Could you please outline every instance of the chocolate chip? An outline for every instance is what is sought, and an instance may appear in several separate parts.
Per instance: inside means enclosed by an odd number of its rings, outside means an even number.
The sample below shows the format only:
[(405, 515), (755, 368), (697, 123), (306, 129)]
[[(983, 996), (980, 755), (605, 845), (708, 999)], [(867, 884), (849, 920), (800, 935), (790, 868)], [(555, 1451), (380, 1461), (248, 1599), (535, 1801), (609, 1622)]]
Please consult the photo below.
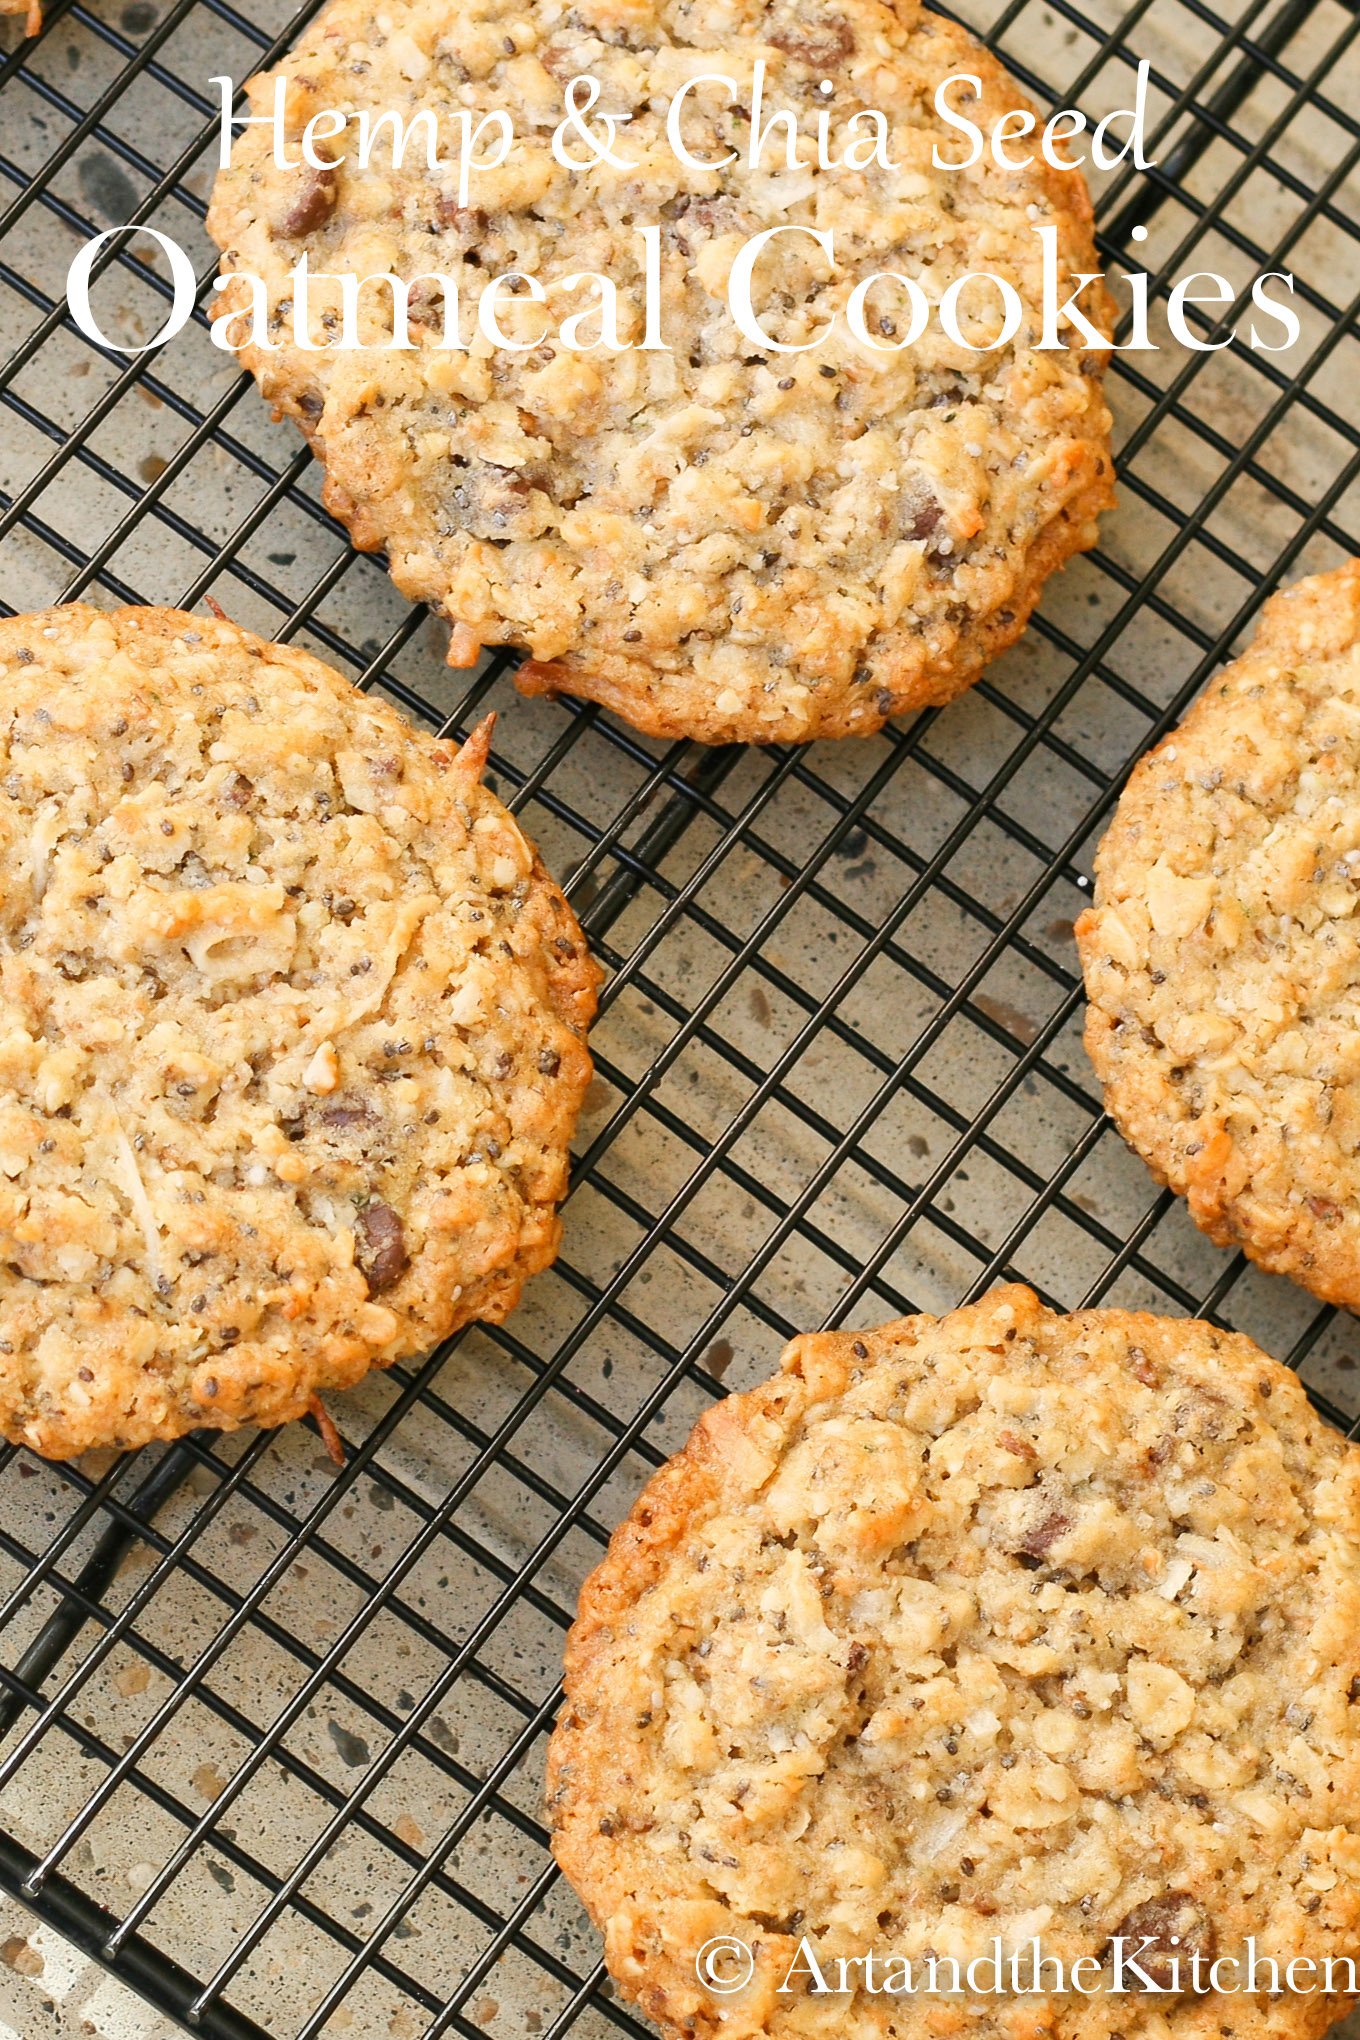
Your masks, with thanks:
[[(1190, 1984), (1192, 1958), (1197, 1952), (1203, 1962), (1212, 1961), (1216, 1940), (1212, 1922), (1202, 1906), (1186, 1892), (1172, 1890), (1148, 1900), (1130, 1910), (1115, 1927), (1112, 1938), (1124, 1942), (1123, 1954), (1126, 1966), (1134, 1963), (1163, 1990)], [(1132, 1986), (1141, 1990), (1136, 1971), (1132, 1972)], [(1144, 1940), (1152, 1944), (1144, 1950), (1139, 1946)]]
[(770, 34), (770, 43), (793, 61), (824, 72), (831, 70), (854, 53), (856, 46), (855, 36), (848, 22), (839, 15), (823, 15), (814, 25), (799, 23)]
[(1225, 1399), (1210, 1388), (1196, 1387), (1178, 1403), (1175, 1412), (1175, 1427), (1178, 1434), (1197, 1440), (1205, 1439), (1216, 1441), (1238, 1429), (1237, 1416)]
[(1022, 1537), (1017, 1548), (1017, 1555), (1042, 1560), (1053, 1546), (1071, 1526), (1071, 1517), (1061, 1510), (1052, 1509), (1039, 1519)]
[(358, 1215), (359, 1246), (356, 1259), (371, 1294), (377, 1294), (389, 1288), (400, 1279), (409, 1264), (402, 1221), (386, 1202), (372, 1198)]
[(422, 276), (415, 279), (410, 286), (407, 297), (408, 318), (412, 323), (430, 330), (442, 326), (444, 317), (444, 292), (441, 284), (435, 276)]
[(911, 540), (923, 540), (936, 530), (943, 514), (942, 505), (931, 495), (927, 495), (922, 499), (909, 496), (901, 503), (900, 518), (902, 537)]
[(292, 186), (288, 205), (273, 227), (274, 235), (288, 238), (297, 238), (312, 232), (325, 223), (334, 208), (338, 193), (338, 174), (336, 168), (328, 165), (321, 168), (306, 167), (298, 181)]
[(537, 1058), (537, 1066), (539, 1073), (549, 1076), (555, 1076), (560, 1068), (560, 1057), (558, 1053), (550, 1049), (541, 1049)]
[(452, 197), (441, 195), (436, 201), (436, 217), (440, 225), (454, 230), (465, 239), (476, 240), (485, 235), (489, 225), (489, 217), (483, 209), (460, 206)]
[(342, 1129), (376, 1122), (376, 1116), (368, 1107), (361, 1105), (335, 1105), (325, 1108), (320, 1115), (322, 1123), (330, 1127)]

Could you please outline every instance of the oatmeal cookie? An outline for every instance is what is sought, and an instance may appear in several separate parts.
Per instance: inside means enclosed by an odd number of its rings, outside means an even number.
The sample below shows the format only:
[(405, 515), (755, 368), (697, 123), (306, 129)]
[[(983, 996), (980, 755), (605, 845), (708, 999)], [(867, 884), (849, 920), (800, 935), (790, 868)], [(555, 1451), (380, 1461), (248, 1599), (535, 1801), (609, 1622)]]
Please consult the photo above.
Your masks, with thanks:
[[(566, 1701), (550, 1750), (548, 1786), (557, 1858), (602, 1930), (614, 1983), (671, 2034), (931, 2040), (968, 2031), (1005, 2040), (1177, 2040), (1319, 2035), (1347, 2006), (1341, 1993), (1263, 1997), (1178, 1989), (1216, 1958), (1244, 1959), (1248, 1935), (1276, 1962), (1354, 1953), (1360, 1922), (1360, 1451), (1316, 1419), (1296, 1378), (1239, 1334), (1120, 1310), (1056, 1315), (1013, 1286), (949, 1315), (793, 1341), (775, 1381), (716, 1406), (644, 1492), (584, 1590), (567, 1650)], [(925, 1959), (987, 1957), (997, 1936), (1008, 1953), (1037, 1940), (1067, 1968), (1084, 1955), (1093, 1995), (924, 1994)], [(852, 1967), (845, 1995), (817, 1995), (807, 1960), (781, 1992), (805, 1939), (826, 1978), (872, 1953), (912, 1962), (915, 1995), (875, 1995)], [(750, 1948), (754, 1975), (745, 1990), (718, 1996), (698, 1983), (695, 1953), (720, 1936)], [(1131, 1968), (1115, 1994), (1114, 1944), (1166, 1993), (1153, 1996)]]
[(1095, 901), (1076, 925), (1088, 996), (1086, 1044), (1118, 1127), (1160, 1179), (1186, 1198), (1195, 1221), (1217, 1244), (1238, 1246), (1267, 1269), (1289, 1274), (1327, 1301), (1360, 1307), (1360, 659), (1360, 560), (1300, 582), (1265, 605), (1256, 639), (1195, 704), (1182, 725), (1138, 764), (1097, 855)]
[(598, 978), (571, 910), (509, 814), (479, 782), (490, 726), (461, 748), (431, 741), (304, 652), (175, 610), (70, 606), (0, 622), (0, 1433), (54, 1457), (172, 1437), (197, 1426), (275, 1425), (302, 1414), (316, 1394), (431, 1346), (469, 1319), (499, 1320), (556, 1250), (571, 1128), (591, 1069), (584, 1041)]
[[(280, 168), (267, 126), (246, 128), (218, 179), (207, 223), (224, 252), (225, 307), (242, 315), (263, 278), (269, 329), (232, 318), (224, 329), (276, 408), (298, 421), (326, 468), (326, 501), (362, 548), (384, 548), (397, 586), (453, 620), (452, 662), (471, 663), (482, 645), (526, 645), (523, 690), (581, 694), (657, 735), (760, 742), (870, 733), (894, 715), (955, 696), (1022, 630), (1048, 573), (1095, 540), (1097, 515), (1112, 499), (1102, 351), (1040, 348), (1041, 228), (1053, 229), (1059, 303), (1097, 266), (1082, 171), (1047, 166), (934, 168), (932, 149), (955, 161), (965, 149), (932, 106), (943, 80), (971, 76), (950, 102), (985, 130), (1024, 99), (990, 52), (915, 0), (626, 0), (393, 0), (329, 0), (287, 59), (251, 84), (252, 112), (272, 112), (281, 85), (293, 163), (302, 126), (322, 109), (348, 119), (316, 167)], [(856, 287), (883, 272), (918, 282), (932, 301), (978, 271), (998, 276), (1019, 296), (1017, 331), (998, 347), (1003, 305), (992, 283), (961, 290), (961, 346), (932, 317), (915, 341), (905, 293), (889, 279), (868, 292), (866, 324), (880, 352), (851, 338), (845, 312)], [(555, 162), (551, 140), (574, 78), (597, 79), (626, 169)], [(457, 115), (512, 117), (517, 140), (503, 167), (473, 176), (463, 204), (449, 144)], [(752, 302), (775, 346), (753, 346), (726, 303), (733, 260), (755, 234), (793, 226), (833, 236), (831, 261), (807, 233), (782, 233), (756, 263)], [(621, 346), (570, 351), (562, 325), (595, 301), (591, 272), (615, 284)], [(865, 111), (884, 114), (891, 168), (818, 168), (817, 123), (829, 114), (829, 158), (866, 139)], [(394, 347), (392, 293), (383, 282), (363, 286), (348, 351), (340, 278), (397, 276), (410, 286), (409, 347)], [(787, 111), (798, 128), (792, 167), (779, 128), (749, 167), (755, 64), (766, 65), (761, 121)], [(479, 294), (497, 276), (522, 280), (500, 308), (502, 330), (527, 351), (496, 349), (478, 328)], [(360, 117), (428, 118), (395, 166), (390, 121), (359, 170)], [(645, 226), (656, 225), (661, 345), (643, 349)], [(312, 348), (296, 340), (294, 266), (309, 258)], [(666, 139), (667, 110), (684, 89), (681, 140), (715, 167), (686, 167)], [(1108, 331), (1109, 309), (1097, 278), (1080, 302)]]
[(41, 30), (43, 19), (41, 0), (0, 0), (0, 15), (21, 15), (25, 17), (24, 33), (28, 36), (36, 36)]

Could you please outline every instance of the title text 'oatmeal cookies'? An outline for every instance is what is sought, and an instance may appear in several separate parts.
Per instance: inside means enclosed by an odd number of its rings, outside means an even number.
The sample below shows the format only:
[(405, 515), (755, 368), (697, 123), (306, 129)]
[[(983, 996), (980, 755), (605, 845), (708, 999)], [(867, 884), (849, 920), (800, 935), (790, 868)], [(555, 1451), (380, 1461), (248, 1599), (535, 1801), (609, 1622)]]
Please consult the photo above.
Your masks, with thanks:
[(0, 624), (0, 1433), (52, 1456), (171, 1437), (197, 1426), (275, 1425), (304, 1413), (316, 1394), (431, 1346), (469, 1319), (500, 1319), (556, 1250), (571, 1128), (591, 1070), (585, 1043), (598, 977), (572, 912), (512, 818), (480, 781), (489, 727), (462, 747), (431, 741), (310, 656), (222, 622), (165, 609), (96, 610), (75, 604)]

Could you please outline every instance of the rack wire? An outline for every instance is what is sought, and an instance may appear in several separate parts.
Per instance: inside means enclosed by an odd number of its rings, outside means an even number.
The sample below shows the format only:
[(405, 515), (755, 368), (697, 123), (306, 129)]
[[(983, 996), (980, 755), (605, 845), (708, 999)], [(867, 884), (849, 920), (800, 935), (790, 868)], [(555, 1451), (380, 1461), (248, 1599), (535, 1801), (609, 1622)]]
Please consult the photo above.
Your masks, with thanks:
[[(0, 1886), (188, 2029), (224, 2040), (645, 2033), (602, 1978), (595, 1939), (547, 1854), (540, 1772), (575, 1590), (631, 1496), (715, 1396), (764, 1377), (793, 1331), (950, 1305), (1015, 1276), (1065, 1308), (1104, 1300), (1207, 1315), (1249, 1331), (1300, 1369), (1318, 1406), (1348, 1429), (1359, 1410), (1351, 1323), (1206, 1244), (1112, 1133), (1082, 1054), (1071, 922), (1089, 888), (1090, 855), (1126, 772), (1239, 640), (1271, 587), (1360, 550), (1356, 12), (1335, 0), (975, 1), (963, 13), (1039, 100), (1102, 113), (1127, 104), (1139, 57), (1151, 61), (1153, 169), (1100, 179), (1103, 261), (1150, 272), (1155, 306), (1190, 268), (1225, 273), (1243, 294), (1227, 312), (1191, 308), (1204, 349), (1116, 354), (1110, 376), (1123, 494), (1095, 552), (1059, 577), (1026, 637), (965, 700), (862, 743), (763, 752), (650, 743), (591, 707), (517, 700), (498, 654), (469, 683), (441, 666), (441, 629), (402, 602), (322, 512), (310, 459), (205, 337), (212, 255), (201, 226), (216, 153), (216, 75), (240, 81), (275, 58), (313, 11), (257, 0), (55, 0), (42, 34), (0, 60), (0, 586), (9, 609), (69, 598), (200, 603), (315, 650), (430, 728), (458, 730), (500, 705), (493, 778), (562, 875), (609, 973), (560, 1260), (511, 1319), (335, 1400), (348, 1461), (338, 1475), (306, 1425), (55, 1467), (0, 1450)], [(149, 222), (190, 250), (200, 280), (196, 321), (165, 351), (130, 354), (164, 319), (172, 285), (153, 243), (124, 234), (102, 245), (92, 293), (109, 345), (81, 337), (63, 298), (67, 263), (92, 233)], [(1212, 345), (1240, 323), (1253, 274), (1292, 271), (1303, 336), (1286, 355)]]

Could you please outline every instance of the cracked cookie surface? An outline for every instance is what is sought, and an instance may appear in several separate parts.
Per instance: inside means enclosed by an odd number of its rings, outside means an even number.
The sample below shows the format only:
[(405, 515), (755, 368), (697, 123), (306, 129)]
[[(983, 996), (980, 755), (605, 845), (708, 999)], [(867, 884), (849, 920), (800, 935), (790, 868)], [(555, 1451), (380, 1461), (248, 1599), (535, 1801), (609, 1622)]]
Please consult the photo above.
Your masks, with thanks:
[[(1346, 2008), (1339, 1996), (1123, 1995), (976, 1998), (779, 1993), (804, 1935), (825, 1963), (866, 1953), (968, 1957), (1038, 1937), (1046, 1954), (1105, 1960), (1113, 1936), (1142, 1946), (1144, 1971), (1171, 1984), (1172, 1940), (1204, 1957), (1241, 1955), (1249, 1935), (1278, 1960), (1353, 1952), (1360, 1912), (1360, 1452), (1315, 1417), (1297, 1379), (1244, 1338), (1201, 1324), (1115, 1310), (1056, 1315), (1015, 1286), (950, 1315), (795, 1340), (773, 1382), (714, 1407), (682, 1453), (651, 1480), (584, 1590), (567, 1650), (566, 1701), (550, 1749), (548, 1787), (557, 1858), (602, 1930), (614, 1983), (672, 2034), (747, 2036), (1107, 2036), (1317, 2035)], [(754, 1978), (744, 1992), (715, 1998), (696, 1982), (695, 1953), (714, 1936), (736, 1936), (754, 1951)]]
[[(1099, 353), (1040, 348), (1041, 226), (1054, 232), (1059, 303), (1097, 266), (1081, 169), (999, 167), (935, 168), (931, 150), (956, 159), (962, 144), (932, 107), (937, 86), (959, 73), (979, 81), (956, 105), (985, 130), (1025, 102), (997, 61), (961, 29), (910, 1), (842, 0), (829, 10), (798, 0), (441, 0), (330, 0), (280, 66), (251, 85), (252, 112), (271, 110), (282, 83), (293, 158), (302, 125), (323, 108), (349, 120), (322, 168), (278, 166), (267, 127), (247, 128), (215, 186), (208, 227), (224, 252), (225, 308), (246, 308), (251, 274), (267, 288), (268, 336), (228, 329), (265, 395), (300, 425), (327, 469), (326, 500), (362, 547), (384, 547), (397, 586), (454, 621), (454, 662), (469, 663), (483, 643), (528, 646), (525, 691), (579, 693), (657, 734), (759, 742), (874, 732), (891, 716), (955, 696), (1021, 631), (1048, 574), (1093, 540), (1112, 479)], [(463, 204), (453, 162), (428, 163), (423, 132), (394, 167), (389, 137), (358, 170), (358, 116), (432, 117), (437, 143), (458, 115), (512, 117), (518, 141), (503, 167), (475, 177)], [(570, 352), (560, 327), (592, 300), (567, 277), (603, 273), (617, 287), (621, 344), (643, 339), (643, 224), (657, 225), (661, 347)], [(910, 307), (890, 282), (868, 292), (866, 325), (880, 352), (851, 338), (843, 315), (856, 287), (882, 272), (910, 277), (935, 301), (970, 274), (997, 275), (1018, 295), (1018, 331), (990, 353), (1003, 313), (994, 284), (969, 285), (960, 295), (962, 346), (931, 320), (909, 345)], [(630, 169), (564, 167), (550, 148), (575, 76), (595, 77)], [(833, 236), (834, 265), (807, 235), (783, 233), (756, 263), (753, 300), (774, 342), (801, 350), (838, 317), (838, 332), (801, 353), (753, 345), (728, 312), (727, 281), (740, 247), (766, 229), (803, 226)], [(836, 154), (867, 109), (886, 116), (892, 168), (819, 169), (816, 124), (829, 110)], [(357, 349), (341, 350), (341, 275), (398, 276), (411, 287), (410, 349), (394, 349), (390, 290), (362, 292)], [(755, 170), (746, 162), (755, 62), (766, 63), (765, 108), (791, 112), (799, 133), (792, 167), (776, 133)], [(513, 274), (545, 286), (546, 304), (502, 294), (501, 326), (526, 352), (498, 350), (477, 328), (476, 299), (489, 278)], [(702, 73), (728, 79), (689, 90), (682, 133), (690, 155), (733, 164), (687, 169), (666, 139), (667, 108)], [(293, 268), (304, 253), (313, 272), (311, 349), (295, 338)], [(455, 290), (465, 351), (441, 345)], [(1094, 283), (1080, 301), (1098, 328), (1109, 318)]]
[(1335, 1303), (1360, 1306), (1360, 769), (1360, 560), (1300, 582), (1266, 603), (1255, 640), (1210, 686), (1179, 727), (1137, 765), (1097, 855), (1095, 900), (1076, 925), (1088, 997), (1086, 1043), (1115, 1123), (1160, 1179), (1182, 1196), (1205, 1233)]
[(431, 1346), (469, 1319), (500, 1319), (556, 1249), (571, 1130), (591, 1070), (585, 1039), (598, 977), (572, 912), (510, 815), (480, 781), (489, 725), (463, 747), (432, 741), (309, 655), (222, 622), (165, 609), (97, 610), (74, 604), (0, 624), (0, 1432), (51, 1456), (175, 1436), (195, 1426), (275, 1425), (304, 1413), (314, 1395)]

